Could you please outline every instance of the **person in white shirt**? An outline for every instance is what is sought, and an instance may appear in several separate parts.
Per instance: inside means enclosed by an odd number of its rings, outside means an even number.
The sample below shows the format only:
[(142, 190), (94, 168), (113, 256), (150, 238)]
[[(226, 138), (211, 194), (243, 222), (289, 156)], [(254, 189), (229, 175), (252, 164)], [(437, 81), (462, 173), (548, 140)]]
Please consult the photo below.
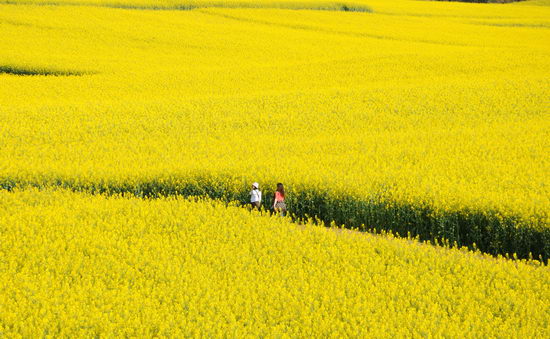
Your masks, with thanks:
[(255, 181), (252, 185), (252, 189), (250, 192), (251, 199), (250, 202), (252, 206), (252, 208), (260, 209), (261, 205), (262, 193), (259, 189), (259, 184)]

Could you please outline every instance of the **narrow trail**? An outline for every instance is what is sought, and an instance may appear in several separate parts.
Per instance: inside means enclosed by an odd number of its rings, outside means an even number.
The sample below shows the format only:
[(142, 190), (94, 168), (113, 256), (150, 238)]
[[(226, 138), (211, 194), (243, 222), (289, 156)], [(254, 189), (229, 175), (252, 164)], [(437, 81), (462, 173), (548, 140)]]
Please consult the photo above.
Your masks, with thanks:
[(425, 39), (413, 39), (399, 38), (386, 35), (373, 34), (365, 32), (354, 32), (333, 30), (317, 26), (298, 24), (287, 24), (242, 17), (237, 16), (224, 13), (218, 13), (210, 11), (206, 8), (196, 10), (203, 14), (246, 23), (278, 27), (299, 30), (324, 33), (325, 34), (337, 35), (360, 38), (368, 38), (373, 39), (399, 42), (428, 44), (448, 46), (469, 47), (480, 47), (484, 45), (476, 45), (441, 41)]
[[(512, 217), (504, 219), (497, 212), (485, 211), (456, 211), (434, 217), (434, 210), (428, 207), (391, 203), (375, 197), (360, 199), (348, 196), (333, 197), (329, 192), (323, 192), (313, 189), (291, 190), (286, 198), (292, 221), (299, 224), (309, 220), (327, 226), (336, 226), (350, 230), (378, 234), (386, 234), (415, 241), (457, 247), (464, 247), (495, 256), (504, 256), (513, 257), (513, 253), (520, 259), (535, 258), (547, 264), (550, 251), (550, 227), (518, 227), (519, 220)], [(48, 182), (18, 182), (5, 178), (0, 180), (0, 188), (9, 191), (31, 188), (46, 189), (57, 188), (93, 194), (132, 196), (148, 199), (153, 199), (172, 196), (191, 197), (204, 197), (244, 207), (248, 206), (248, 191), (236, 191), (229, 187), (211, 185), (207, 179), (199, 178), (185, 182), (171, 183), (162, 179), (131, 185), (103, 183), (90, 183), (85, 185), (66, 179), (59, 178)], [(263, 210), (268, 211), (271, 204), (272, 191), (264, 191)], [(263, 187), (274, 186), (267, 184)]]

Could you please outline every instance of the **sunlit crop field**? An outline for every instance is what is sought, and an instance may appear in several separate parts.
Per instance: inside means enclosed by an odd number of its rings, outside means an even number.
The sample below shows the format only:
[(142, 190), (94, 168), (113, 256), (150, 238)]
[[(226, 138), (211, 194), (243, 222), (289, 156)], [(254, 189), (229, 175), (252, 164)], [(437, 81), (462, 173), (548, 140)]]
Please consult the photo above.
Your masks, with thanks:
[[(291, 210), (300, 215), (316, 215), (355, 227), (387, 229), (420, 236), (424, 239), (445, 238), (463, 245), (475, 245), (487, 252), (549, 257), (550, 250), (548, 173), (549, 123), (550, 10), (542, 1), (503, 5), (396, 0), (355, 2), (346, 7), (363, 7), (364, 11), (343, 11), (331, 2), (277, 2), (81, 1), (65, 0), (56, 5), (33, 6), (41, 1), (15, 1), (0, 6), (0, 181), (5, 188), (30, 184), (40, 187), (55, 186), (144, 194), (206, 192), (212, 196), (241, 199), (251, 181), (260, 181), (266, 188), (283, 181), (291, 192)], [(194, 10), (149, 10), (143, 8), (173, 8), (193, 4)]]
[(14, 332), (32, 338), (47, 335), (71, 337), (118, 336), (214, 337), (277, 336), (304, 337), (404, 337), (433, 335), (485, 337), (505, 336), (527, 338), (547, 338), (549, 334), (550, 275), (547, 268), (404, 240), (322, 228), (314, 225), (297, 226), (284, 218), (263, 216), (217, 202), (198, 202), (172, 198), (145, 200), (137, 198), (108, 197), (63, 191), (31, 191), (11, 193), (0, 192), (0, 292), (0, 334), (10, 337)]
[(451, 244), (478, 248), (486, 253), (547, 260), (550, 255), (550, 1), (538, 0), (502, 5), (403, 0), (309, 1), (61, 0), (0, 0), (0, 333), (71, 335), (207, 335), (322, 336), (439, 335), (492, 337), (505, 332), (517, 337), (549, 337), (548, 268), (403, 240), (293, 225), (290, 220), (256, 215), (234, 206), (227, 208), (217, 201), (188, 202), (180, 196), (205, 196), (239, 204), (247, 201), (250, 182), (259, 181), (268, 205), (277, 181), (286, 184), (289, 212), (299, 218), (313, 217), (362, 230), (388, 230), (423, 240), (446, 239)]

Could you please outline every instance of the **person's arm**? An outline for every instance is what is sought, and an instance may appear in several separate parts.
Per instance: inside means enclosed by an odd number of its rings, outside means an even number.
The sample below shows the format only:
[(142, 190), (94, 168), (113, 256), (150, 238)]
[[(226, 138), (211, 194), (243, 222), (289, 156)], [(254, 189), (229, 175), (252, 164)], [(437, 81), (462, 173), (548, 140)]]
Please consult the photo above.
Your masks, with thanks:
[(275, 209), (276, 203), (276, 193), (274, 193), (273, 204), (273, 209)]

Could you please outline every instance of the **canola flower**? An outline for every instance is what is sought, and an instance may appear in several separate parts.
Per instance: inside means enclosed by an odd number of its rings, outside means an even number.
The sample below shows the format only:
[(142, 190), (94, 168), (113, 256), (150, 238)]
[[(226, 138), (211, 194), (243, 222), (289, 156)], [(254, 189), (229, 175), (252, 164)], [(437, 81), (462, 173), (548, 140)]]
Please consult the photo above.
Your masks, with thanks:
[(550, 333), (549, 291), (550, 275), (548, 267), (534, 262), (497, 259), (483, 254), (431, 246), (401, 239), (309, 225), (297, 225), (284, 218), (263, 215), (217, 201), (179, 198), (141, 199), (136, 197), (106, 196), (58, 190), (31, 190), (11, 192), (0, 191), (0, 337), (83, 337), (96, 336), (181, 337), (186, 336), (349, 337), (496, 337), (547, 338)]
[[(508, 5), (486, 5), (398, 0), (353, 2), (369, 6), (373, 12), (295, 10), (297, 2), (285, 2), (287, 9), (276, 9), (272, 2), (207, 2), (193, 10), (139, 10), (130, 8), (154, 3), (146, 1), (118, 1), (128, 8), (111, 8), (102, 1), (64, 1), (83, 6), (43, 5), (16, 0), (0, 6), (0, 185), (7, 189), (15, 186), (62, 187), (110, 192), (132, 192), (138, 195), (193, 194), (240, 199), (251, 181), (259, 180), (267, 188), (282, 180), (290, 190), (290, 209), (301, 215), (316, 215), (355, 227), (391, 229), (428, 239), (445, 238), (462, 245), (475, 245), (490, 253), (516, 252), (522, 257), (548, 257), (550, 250), (548, 172), (549, 127), (548, 112), (550, 53), (550, 10), (542, 1)], [(155, 6), (172, 6), (180, 2), (158, 1)]]

